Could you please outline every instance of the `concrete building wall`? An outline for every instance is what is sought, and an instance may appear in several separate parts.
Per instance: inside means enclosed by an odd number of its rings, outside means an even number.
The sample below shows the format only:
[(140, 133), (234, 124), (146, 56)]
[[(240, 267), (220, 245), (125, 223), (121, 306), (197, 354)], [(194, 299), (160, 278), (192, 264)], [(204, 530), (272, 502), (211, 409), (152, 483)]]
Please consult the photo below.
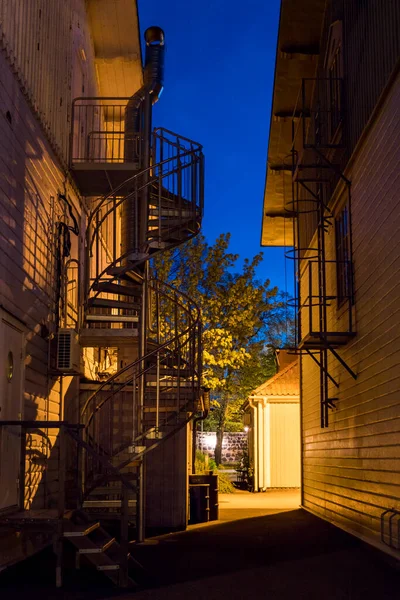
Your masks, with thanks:
[[(352, 163), (348, 176), (352, 183), (351, 188), (354, 274), (355, 278), (355, 325), (357, 336), (338, 352), (358, 376), (355, 381), (333, 357), (329, 357), (329, 370), (339, 383), (339, 389), (331, 388), (330, 395), (338, 397), (337, 406), (329, 415), (329, 429), (320, 429), (319, 380), (319, 369), (309, 357), (302, 355), (303, 489), (304, 506), (319, 515), (376, 544), (380, 544), (380, 516), (389, 507), (400, 509), (400, 373), (398, 369), (400, 346), (400, 254), (398, 249), (400, 218), (400, 78), (396, 79), (375, 121)], [(332, 230), (327, 239), (327, 259), (334, 256), (334, 236)], [(333, 328), (343, 316), (333, 307), (330, 317)]]

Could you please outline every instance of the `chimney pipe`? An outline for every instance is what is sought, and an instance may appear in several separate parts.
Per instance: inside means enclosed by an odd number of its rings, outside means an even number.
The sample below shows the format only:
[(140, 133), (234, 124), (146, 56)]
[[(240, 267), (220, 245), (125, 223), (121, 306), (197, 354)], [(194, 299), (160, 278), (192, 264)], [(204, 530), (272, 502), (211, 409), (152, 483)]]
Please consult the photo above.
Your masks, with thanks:
[[(159, 98), (163, 89), (165, 38), (163, 30), (159, 27), (153, 26), (146, 30), (144, 36), (146, 44), (144, 74), (144, 85), (129, 99), (125, 112), (125, 124), (124, 157), (125, 162), (139, 162), (139, 169), (145, 169), (150, 166), (151, 126), (151, 118), (152, 106)], [(144, 251), (140, 247), (143, 243), (146, 234), (144, 230), (147, 212), (146, 199), (147, 189), (142, 192), (141, 204), (138, 215), (134, 199), (128, 199), (122, 205), (121, 251), (125, 254), (131, 251), (136, 252)]]
[[(125, 162), (134, 162), (137, 153), (136, 150), (135, 136), (143, 132), (142, 119), (142, 113), (141, 109), (145, 99), (149, 95), (151, 99), (151, 105), (155, 104), (159, 98), (163, 89), (164, 69), (165, 35), (163, 31), (160, 27), (153, 26), (146, 30), (144, 36), (146, 42), (144, 76), (144, 85), (132, 96), (128, 102), (125, 113), (125, 137), (124, 154)], [(142, 145), (150, 142), (147, 140), (143, 140)], [(144, 153), (142, 148), (140, 154), (142, 158)], [(147, 165), (140, 165), (144, 167)]]

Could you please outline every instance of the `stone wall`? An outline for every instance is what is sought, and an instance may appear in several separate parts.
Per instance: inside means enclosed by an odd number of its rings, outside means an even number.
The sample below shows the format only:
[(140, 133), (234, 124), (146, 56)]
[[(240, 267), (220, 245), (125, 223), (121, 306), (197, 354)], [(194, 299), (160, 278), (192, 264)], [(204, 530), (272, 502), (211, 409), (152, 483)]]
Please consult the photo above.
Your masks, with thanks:
[[(239, 461), (244, 450), (247, 449), (247, 434), (244, 432), (230, 432), (224, 434), (222, 450), (222, 463), (231, 463)], [(216, 432), (197, 432), (197, 439), (196, 448), (198, 449), (211, 458), (215, 458)]]

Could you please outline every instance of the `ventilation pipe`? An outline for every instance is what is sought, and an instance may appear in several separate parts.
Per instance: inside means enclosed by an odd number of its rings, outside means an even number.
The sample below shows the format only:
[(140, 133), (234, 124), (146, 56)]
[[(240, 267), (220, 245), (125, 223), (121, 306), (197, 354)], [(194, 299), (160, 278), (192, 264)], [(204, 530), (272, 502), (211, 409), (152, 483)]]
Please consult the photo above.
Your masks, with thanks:
[[(144, 74), (144, 85), (129, 99), (125, 112), (125, 127), (124, 158), (125, 162), (139, 162), (139, 169), (144, 170), (150, 166), (151, 136), (151, 117), (152, 107), (158, 100), (163, 89), (164, 67), (164, 55), (165, 47), (163, 29), (153, 26), (146, 30), (144, 36), (146, 44)], [(140, 206), (136, 205), (135, 198), (128, 199), (122, 205), (122, 220), (121, 245), (122, 255), (130, 251), (139, 252), (143, 249), (139, 247), (145, 242), (147, 218), (148, 190), (144, 189), (140, 199)], [(149, 173), (145, 173), (140, 184), (145, 185)]]
[[(132, 96), (128, 102), (125, 113), (125, 137), (124, 154), (125, 162), (134, 162), (137, 157), (138, 149), (142, 159), (144, 158), (145, 147), (150, 141), (143, 138), (140, 144), (141, 148), (137, 148), (135, 137), (145, 133), (145, 125), (144, 121), (146, 117), (144, 113), (143, 106), (147, 97), (150, 97), (151, 105), (155, 104), (159, 98), (163, 89), (164, 69), (164, 33), (161, 28), (153, 26), (147, 29), (144, 35), (146, 44), (144, 74), (144, 85)], [(147, 165), (140, 165), (144, 167)]]

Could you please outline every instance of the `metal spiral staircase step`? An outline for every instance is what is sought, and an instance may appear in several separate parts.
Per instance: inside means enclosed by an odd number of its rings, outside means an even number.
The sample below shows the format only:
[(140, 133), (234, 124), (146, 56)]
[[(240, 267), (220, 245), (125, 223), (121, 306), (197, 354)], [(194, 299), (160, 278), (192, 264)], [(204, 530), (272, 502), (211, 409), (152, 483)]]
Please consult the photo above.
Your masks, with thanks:
[(95, 347), (120, 346), (126, 347), (134, 345), (137, 345), (138, 331), (138, 327), (133, 328), (120, 328), (116, 329), (106, 328), (99, 329), (91, 328), (85, 328), (80, 330), (79, 338), (79, 342), (82, 347)]
[(87, 303), (88, 307), (108, 308), (112, 308), (132, 310), (140, 310), (141, 304), (136, 302), (132, 302), (114, 299), (105, 299), (103, 298), (93, 297), (89, 298)]
[(86, 314), (86, 322), (96, 322), (119, 323), (138, 323), (139, 319), (138, 315), (111, 315), (107, 314), (103, 315), (98, 314), (92, 315), (94, 314)]
[(122, 279), (141, 285), (143, 282), (143, 276), (135, 270), (139, 265), (149, 258), (149, 253), (141, 255), (146, 257), (136, 262), (128, 261), (127, 265), (112, 266), (108, 267), (106, 271), (107, 275)]
[[(189, 219), (193, 217), (193, 210), (174, 208), (161, 208), (161, 218), (168, 222), (167, 218), (173, 218), (178, 217), (185, 218)], [(158, 219), (160, 215), (159, 209), (155, 207), (156, 208), (150, 208), (149, 213), (150, 217), (154, 217), (154, 219)], [(150, 218), (150, 225), (152, 220)]]
[[(116, 509), (121, 508), (122, 504), (122, 499), (106, 499), (102, 500), (98, 499), (88, 499), (83, 502), (83, 509), (100, 508), (109, 508)], [(136, 499), (131, 499), (127, 501), (129, 507), (136, 507), (137, 501)]]
[(92, 286), (95, 291), (114, 294), (122, 296), (129, 296), (140, 297), (142, 292), (142, 285), (136, 285), (126, 286), (114, 283), (109, 282), (99, 281)]
[(104, 487), (97, 487), (91, 492), (90, 497), (93, 499), (94, 496), (121, 496), (121, 488), (119, 487), (114, 487), (116, 488), (110, 487), (106, 487), (102, 486)]

